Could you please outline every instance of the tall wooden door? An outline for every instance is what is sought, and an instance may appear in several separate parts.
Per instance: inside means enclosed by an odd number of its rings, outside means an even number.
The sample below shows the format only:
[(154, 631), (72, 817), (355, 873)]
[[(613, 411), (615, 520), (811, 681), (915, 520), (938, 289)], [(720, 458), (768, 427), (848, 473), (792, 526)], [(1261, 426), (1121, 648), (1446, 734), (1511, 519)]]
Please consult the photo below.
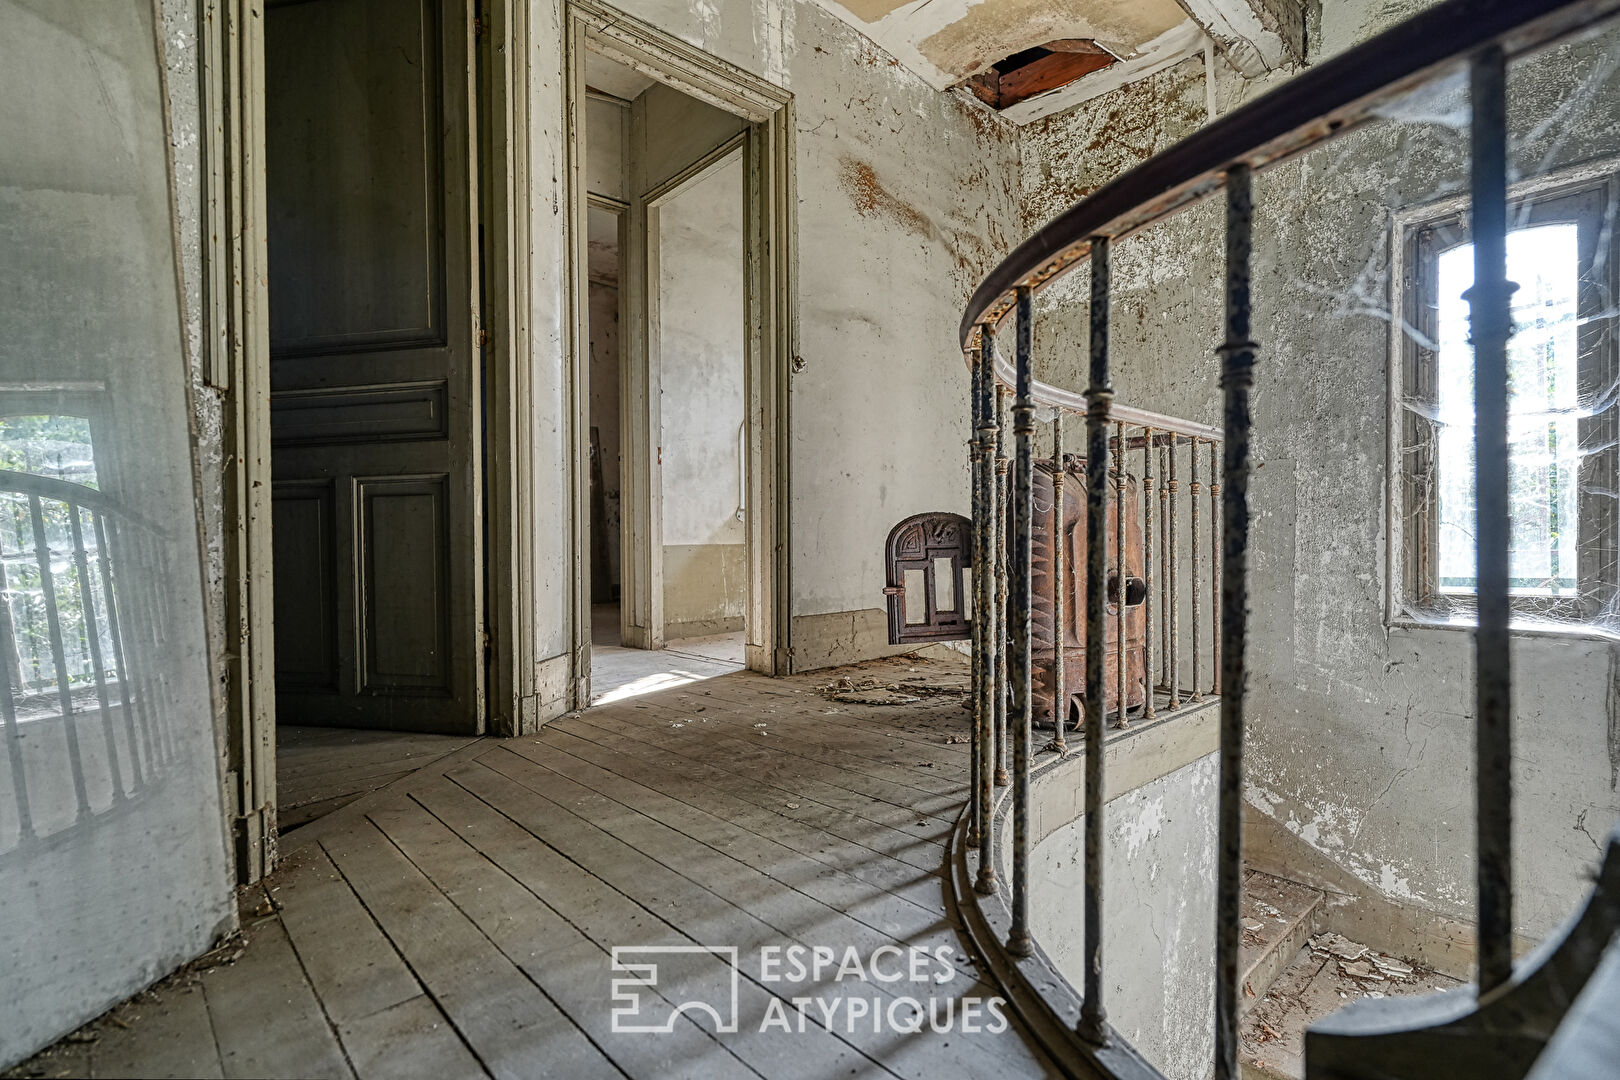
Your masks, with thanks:
[(471, 65), (466, 0), (280, 0), (266, 10), (266, 151), (272, 403), (275, 641), (279, 722), (469, 733), (481, 730), (483, 692), (479, 386)]

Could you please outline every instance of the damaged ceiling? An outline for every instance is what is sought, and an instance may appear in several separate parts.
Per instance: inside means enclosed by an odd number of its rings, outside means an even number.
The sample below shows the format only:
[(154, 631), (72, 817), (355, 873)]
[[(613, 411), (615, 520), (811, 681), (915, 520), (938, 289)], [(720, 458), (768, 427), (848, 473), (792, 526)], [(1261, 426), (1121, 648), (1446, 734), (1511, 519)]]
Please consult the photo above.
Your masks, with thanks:
[[(1210, 46), (1222, 53), (1243, 75), (1254, 77), (1303, 56), (1303, 0), (817, 0), (822, 6), (858, 29), (939, 90), (964, 84), (1010, 119), (1022, 123), (1071, 106), (1126, 83), (1146, 77)], [(1028, 59), (1037, 50), (1039, 64)], [(1089, 53), (1089, 63), (1075, 59)]]

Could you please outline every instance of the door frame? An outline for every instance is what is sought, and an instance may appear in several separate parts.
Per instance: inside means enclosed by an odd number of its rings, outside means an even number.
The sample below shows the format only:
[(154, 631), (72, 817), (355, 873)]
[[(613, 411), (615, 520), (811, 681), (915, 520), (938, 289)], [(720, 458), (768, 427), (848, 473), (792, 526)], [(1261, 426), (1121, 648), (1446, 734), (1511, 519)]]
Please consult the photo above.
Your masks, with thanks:
[[(273, 555), (266, 209), (264, 0), (200, 0), (197, 13), (201, 68), (203, 209), (202, 252), (202, 380), (220, 408), (222, 611), (210, 616), (224, 624), (220, 665), (226, 778), (237, 881), (248, 884), (270, 873), (277, 859)], [(515, 486), (534, 456), (515, 404), (527, 390), (529, 266), (527, 214), (511, 211), (529, 198), (527, 49), (497, 47), (494, 42), (529, 41), (526, 0), (449, 0), (464, 13), (473, 77), (475, 201), (484, 233), (483, 252), (473, 252), (474, 275), (482, 297), (472, 329), (483, 373), (484, 526), (482, 544), (485, 688), (479, 707), (483, 730), (502, 735), (516, 730), (524, 699), (519, 672), (533, 671), (531, 634), (525, 633), (523, 585), (532, 590), (532, 508)]]
[(771, 675), (790, 671), (790, 591), (788, 547), (788, 372), (796, 350), (797, 330), (794, 308), (795, 226), (793, 179), (793, 103), (790, 93), (596, 0), (567, 0), (564, 63), (568, 242), (567, 309), (570, 338), (573, 433), (571, 448), (575, 707), (585, 707), (590, 695), (589, 467), (587, 197), (582, 140), (585, 104), (584, 55), (591, 50), (749, 122), (744, 132), (648, 196), (634, 193), (621, 266), (626, 270), (625, 315), (621, 325), (626, 361), (621, 370), (621, 514), (621, 617), (624, 644), (638, 648), (662, 648), (662, 560), (658, 542), (660, 458), (656, 366), (650, 362), (647, 275), (654, 246), (648, 227), (648, 198), (688, 183), (742, 146), (744, 170), (745, 371), (748, 581), (746, 660), (748, 668)]

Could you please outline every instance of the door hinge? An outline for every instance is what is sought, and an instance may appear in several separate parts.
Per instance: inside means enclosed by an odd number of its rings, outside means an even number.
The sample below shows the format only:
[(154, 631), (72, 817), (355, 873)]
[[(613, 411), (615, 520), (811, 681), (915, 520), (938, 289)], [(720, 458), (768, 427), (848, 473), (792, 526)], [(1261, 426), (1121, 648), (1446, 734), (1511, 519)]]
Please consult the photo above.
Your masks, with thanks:
[(477, 332), (475, 340), (478, 347), (482, 348), (486, 348), (491, 345), (493, 338), (489, 331), (482, 329)]
[(473, 21), (473, 29), (475, 38), (483, 38), (487, 32), (488, 26), (486, 18), (481, 15), (475, 17)]

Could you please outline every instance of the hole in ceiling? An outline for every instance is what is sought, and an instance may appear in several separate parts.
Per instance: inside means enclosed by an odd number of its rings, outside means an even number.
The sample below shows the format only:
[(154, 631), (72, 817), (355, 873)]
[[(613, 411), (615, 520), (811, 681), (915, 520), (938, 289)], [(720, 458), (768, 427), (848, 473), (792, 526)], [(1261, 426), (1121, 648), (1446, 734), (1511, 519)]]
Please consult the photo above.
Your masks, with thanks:
[(1116, 63), (1116, 57), (1090, 39), (1059, 39), (1012, 54), (966, 80), (967, 87), (978, 97), (994, 108), (1001, 110), (1035, 96), (1069, 84), (1086, 75)]

